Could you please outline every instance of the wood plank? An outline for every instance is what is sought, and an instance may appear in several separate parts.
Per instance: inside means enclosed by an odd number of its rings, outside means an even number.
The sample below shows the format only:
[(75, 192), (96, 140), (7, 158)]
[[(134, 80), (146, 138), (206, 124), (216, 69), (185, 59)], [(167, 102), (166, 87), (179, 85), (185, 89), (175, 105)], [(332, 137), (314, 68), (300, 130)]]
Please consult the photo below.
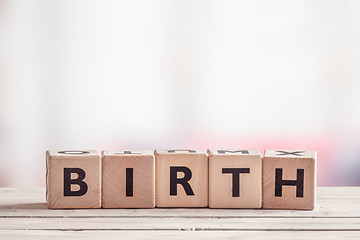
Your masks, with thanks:
[(78, 231), (85, 230), (175, 230), (179, 231), (186, 230), (193, 230), (208, 231), (219, 230), (236, 231), (245, 230), (280, 231), (289, 230), (294, 231), (339, 230), (360, 231), (360, 218), (324, 218), (320, 220), (315, 218), (236, 218), (181, 218), (138, 218), (125, 217), (121, 218), (54, 218), (50, 219), (44, 218), (0, 218), (0, 229), (5, 230), (45, 230), (74, 230)]
[(277, 210), (221, 209), (96, 209), (49, 210), (45, 204), (45, 188), (37, 188), (35, 189), (0, 189), (0, 239), (67, 239), (71, 238), (86, 239), (97, 239), (101, 238), (112, 239), (124, 238), (129, 239), (182, 239), (186, 238), (199, 239), (250, 239), (303, 239), (307, 238), (316, 239), (360, 239), (360, 211), (358, 207), (360, 200), (360, 188), (317, 188), (317, 208), (313, 211)]
[(271, 218), (275, 217), (290, 218), (360, 218), (360, 208), (358, 207), (360, 200), (360, 188), (356, 187), (330, 187), (317, 187), (317, 205), (314, 211), (277, 210), (241, 209), (210, 209), (206, 208), (202, 209), (166, 209), (162, 208), (152, 209), (84, 209), (62, 210), (49, 210), (46, 205), (45, 200), (45, 188), (21, 189), (4, 188), (0, 189), (0, 218), (17, 218), (21, 217), (28, 218), (44, 217), (53, 218), (74, 218), (85, 217), (92, 218), (96, 217), (111, 218), (135, 217), (152, 218), (159, 218), (163, 217), (176, 218), (205, 218), (209, 217), (216, 218), (231, 218), (235, 217), (244, 218)]
[(296, 240), (301, 239), (322, 239), (326, 240), (339, 239), (360, 239), (360, 232), (354, 231), (350, 231), (346, 232), (342, 231), (295, 231), (275, 232), (249, 231), (176, 231), (178, 232), (170, 231), (63, 231), (41, 230), (34, 230), (30, 231), (26, 230), (18, 230), (14, 231), (8, 230), (0, 230), (0, 239), (14, 240), (23, 239), (34, 239), (38, 240), (49, 239), (57, 240), (66, 239), (111, 239), (127, 239), (131, 240), (146, 239), (169, 240), (182, 239), (202, 239), (206, 240), (231, 239), (260, 239), (267, 240), (271, 239), (286, 240), (292, 239)]

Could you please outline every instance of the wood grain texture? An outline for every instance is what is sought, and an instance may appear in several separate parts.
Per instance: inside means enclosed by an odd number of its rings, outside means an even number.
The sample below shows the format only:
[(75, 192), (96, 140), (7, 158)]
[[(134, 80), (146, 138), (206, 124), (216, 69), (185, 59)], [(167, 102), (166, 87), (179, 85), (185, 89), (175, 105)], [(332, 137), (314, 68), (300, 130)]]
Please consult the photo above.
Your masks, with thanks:
[(82, 218), (81, 220), (77, 218), (69, 218), (65, 219), (59, 218), (54, 218), (50, 221), (46, 218), (23, 218), (19, 219), (13, 218), (0, 218), (0, 229), (5, 230), (32, 229), (30, 230), (65, 230), (69, 231), (92, 230), (158, 230), (179, 231), (189, 229), (200, 231), (225, 230), (228, 231), (253, 230), (264, 231), (279, 231), (283, 230), (296, 231), (304, 230), (308, 231), (323, 230), (323, 231), (332, 229), (337, 230), (360, 230), (360, 218), (343, 219), (326, 218), (321, 220), (310, 218), (303, 219), (303, 218), (292, 219), (284, 218), (210, 218), (212, 217), (197, 219), (199, 218), (175, 218), (171, 217), (153, 218), (138, 218), (124, 217), (122, 218)]
[[(262, 202), (262, 158), (260, 154), (257, 150), (208, 150), (209, 158), (209, 208), (261, 208)], [(248, 170), (248, 173), (237, 173), (236, 175), (239, 185), (236, 193), (234, 197), (234, 180), (233, 178), (235, 174), (223, 174), (223, 169), (236, 169), (234, 168), (240, 169), (239, 168)]]
[[(186, 150), (155, 150), (156, 184), (156, 197), (155, 199), (157, 207), (208, 207), (208, 157), (205, 151), (193, 150), (190, 151)], [(170, 167), (184, 167), (190, 169), (191, 173), (191, 177), (188, 182), (190, 185), (194, 195), (190, 195), (186, 193), (184, 187), (180, 184), (176, 184), (177, 191), (177, 195), (170, 195)], [(179, 172), (177, 175), (179, 179), (185, 177), (185, 173)]]
[[(92, 149), (88, 151), (47, 151), (46, 154), (47, 176), (47, 203), (48, 207), (53, 209), (62, 208), (101, 208), (101, 159), (98, 153)], [(85, 177), (83, 180), (87, 186), (87, 190), (85, 194), (81, 196), (65, 196), (64, 191), (64, 168), (79, 168), (84, 171)], [(77, 191), (80, 187), (76, 184), (71, 184), (71, 191)], [(75, 179), (77, 178), (76, 174), (71, 174), (71, 179)]]
[[(316, 192), (316, 151), (272, 150), (266, 150), (263, 159), (263, 208), (268, 209), (306, 209), (311, 210), (315, 208)], [(282, 176), (281, 179), (294, 181), (298, 179), (299, 170), (303, 170), (302, 196), (297, 196), (297, 187), (293, 186), (283, 185), (281, 189), (282, 191), (281, 196), (276, 196), (276, 191), (275, 187), (276, 183), (276, 173), (277, 169), (281, 169)]]
[[(103, 182), (102, 204), (103, 208), (153, 208), (155, 205), (155, 163), (153, 151), (102, 151), (103, 175)], [(127, 177), (127, 169), (132, 169), (132, 184), (127, 183), (132, 192), (129, 194), (130, 190), (126, 191)]]
[(187, 239), (217, 240), (219, 239), (255, 239), (270, 240), (274, 239), (281, 240), (287, 240), (291, 239), (295, 240), (312, 239), (326, 240), (341, 239), (360, 239), (360, 232), (356, 231), (265, 231), (248, 230), (240, 231), (223, 231), (219, 230), (205, 231), (197, 231), (194, 229), (184, 229), (180, 231), (156, 230), (152, 231), (142, 230), (135, 231), (131, 230), (110, 230), (112, 231), (102, 230), (63, 231), (45, 230), (0, 230), (0, 239), (14, 240), (21, 239), (34, 239), (38, 240), (51, 239), (55, 240), (66, 239), (115, 239), (113, 240), (124, 239), (134, 240), (143, 239), (172, 240), (178, 239), (180, 240)]
[(317, 207), (312, 211), (255, 209), (257, 210), (242, 209), (179, 208), (131, 209), (67, 209), (49, 210), (46, 205), (44, 188), (22, 189), (0, 188), (0, 239), (117, 239), (121, 238), (130, 239), (181, 239), (185, 238), (198, 239), (331, 239), (360, 239), (360, 211), (358, 207), (360, 200), (360, 187), (335, 187), (329, 188), (317, 187)]
[(281, 210), (259, 209), (254, 210), (248, 209), (219, 209), (197, 208), (187, 209), (189, 208), (174, 208), (170, 209), (166, 208), (144, 209), (67, 209), (49, 210), (46, 204), (44, 188), (19, 189), (9, 188), (0, 188), (0, 217), (7, 218), (89, 218), (126, 217), (139, 218), (143, 217), (151, 219), (152, 218), (170, 217), (177, 218), (198, 218), (200, 219), (209, 217), (220, 218), (320, 218), (360, 218), (360, 208), (357, 207), (360, 201), (360, 187), (317, 187), (317, 207), (312, 211)]

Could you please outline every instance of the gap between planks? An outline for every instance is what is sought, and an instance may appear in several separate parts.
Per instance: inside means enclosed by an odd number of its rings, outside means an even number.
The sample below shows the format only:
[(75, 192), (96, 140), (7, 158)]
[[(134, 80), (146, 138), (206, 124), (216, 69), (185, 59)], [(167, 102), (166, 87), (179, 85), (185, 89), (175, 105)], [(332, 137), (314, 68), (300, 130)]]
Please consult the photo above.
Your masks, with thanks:
[[(131, 232), (144, 231), (148, 232), (157, 231), (164, 231), (175, 232), (173, 231), (179, 232), (183, 231), (202, 232), (202, 231), (213, 232), (218, 231), (237, 232), (241, 231), (262, 232), (266, 231), (267, 232), (350, 232), (360, 232), (360, 229), (320, 229), (322, 230), (316, 229), (265, 229), (267, 228), (261, 229), (250, 229), (227, 228), (223, 229), (219, 228), (213, 229), (215, 228), (177, 228), (169, 229), (163, 228), (145, 229), (147, 228), (141, 229), (123, 229), (119, 228), (109, 229), (80, 229), (82, 228), (76, 229), (44, 229), (38, 228), (40, 229), (26, 229), (26, 231), (54, 231), (71, 232), (90, 231), (88, 232), (104, 231), (108, 232), (115, 231), (127, 231)], [(21, 231), (25, 229), (12, 229), (11, 231)]]

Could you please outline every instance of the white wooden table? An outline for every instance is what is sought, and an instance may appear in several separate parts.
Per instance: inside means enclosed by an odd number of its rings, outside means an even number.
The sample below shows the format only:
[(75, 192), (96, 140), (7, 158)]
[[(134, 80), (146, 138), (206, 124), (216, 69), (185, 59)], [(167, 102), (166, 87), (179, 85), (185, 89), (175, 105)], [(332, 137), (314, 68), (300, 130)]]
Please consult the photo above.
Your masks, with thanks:
[(75, 238), (92, 239), (180, 239), (188, 238), (197, 239), (297, 239), (360, 239), (360, 187), (323, 188), (319, 187), (317, 191), (317, 205), (314, 211), (277, 210), (205, 209), (102, 209), (76, 210), (48, 210), (45, 201), (45, 189), (41, 188), (27, 189), (16, 189), (4, 188), (0, 189), (0, 239), (71, 239)]

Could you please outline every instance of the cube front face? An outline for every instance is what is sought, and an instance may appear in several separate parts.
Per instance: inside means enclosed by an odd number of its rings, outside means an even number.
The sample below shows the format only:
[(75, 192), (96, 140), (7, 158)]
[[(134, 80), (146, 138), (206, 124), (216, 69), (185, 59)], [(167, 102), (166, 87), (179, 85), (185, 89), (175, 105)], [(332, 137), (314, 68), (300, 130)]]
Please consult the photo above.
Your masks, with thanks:
[(156, 182), (156, 207), (208, 207), (208, 157), (205, 151), (193, 150), (155, 150)]
[(266, 150), (263, 162), (263, 208), (272, 209), (314, 209), (315, 205), (316, 175), (316, 151), (272, 150)]
[(103, 192), (102, 196), (103, 200), (103, 208), (153, 208), (155, 205), (155, 163), (153, 151), (103, 151), (102, 155), (103, 165)]
[(92, 151), (47, 151), (46, 155), (47, 167), (47, 204), (49, 208), (101, 208), (101, 159), (99, 155), (96, 151), (90, 150)]
[(257, 150), (209, 150), (209, 208), (261, 208), (262, 202), (262, 158), (260, 154)]

